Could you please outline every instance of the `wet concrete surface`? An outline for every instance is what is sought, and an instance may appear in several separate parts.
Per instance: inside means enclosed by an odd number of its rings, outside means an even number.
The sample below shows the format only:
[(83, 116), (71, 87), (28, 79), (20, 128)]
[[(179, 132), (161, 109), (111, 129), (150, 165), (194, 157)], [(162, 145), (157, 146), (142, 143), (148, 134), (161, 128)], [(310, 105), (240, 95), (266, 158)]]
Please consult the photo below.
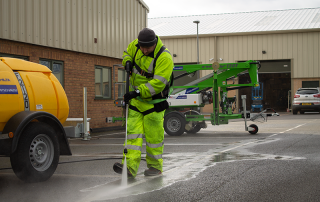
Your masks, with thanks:
[[(116, 174), (112, 169), (113, 164), (120, 161), (123, 147), (124, 132), (118, 131), (105, 133), (93, 134), (91, 141), (83, 141), (79, 139), (69, 139), (73, 156), (60, 156), (60, 163), (55, 173), (47, 182), (27, 184), (19, 180), (10, 168), (10, 160), (6, 157), (0, 157), (0, 201), (7, 201), (131, 201), (318, 201), (320, 194), (320, 155), (320, 114), (313, 114), (293, 115), (285, 113), (278, 117), (272, 117), (265, 123), (256, 123), (259, 127), (258, 135), (251, 135), (244, 130), (244, 121), (231, 121), (228, 125), (212, 126), (208, 123), (208, 128), (202, 130), (196, 134), (187, 134), (177, 137), (165, 135), (164, 171), (163, 175), (155, 177), (144, 177), (143, 172), (146, 167), (146, 162), (142, 160), (137, 177), (133, 179), (129, 179), (127, 187), (121, 187), (121, 175)], [(145, 143), (142, 150), (142, 159), (145, 159)]]

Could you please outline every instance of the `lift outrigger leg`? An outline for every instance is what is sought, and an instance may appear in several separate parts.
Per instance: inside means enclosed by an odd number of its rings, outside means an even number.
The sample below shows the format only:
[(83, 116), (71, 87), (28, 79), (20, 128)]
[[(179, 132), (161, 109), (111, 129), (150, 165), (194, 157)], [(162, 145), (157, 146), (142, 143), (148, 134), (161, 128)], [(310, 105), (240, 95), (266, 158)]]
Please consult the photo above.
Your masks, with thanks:
[[(252, 134), (256, 134), (258, 131), (258, 126), (254, 125), (256, 124), (251, 124), (248, 128), (247, 123), (247, 117), (246, 104), (246, 95), (241, 95), (242, 102), (243, 108), (244, 117), (245, 125), (245, 131), (247, 131)], [(248, 118), (250, 118), (250, 113), (248, 114), (249, 116)]]

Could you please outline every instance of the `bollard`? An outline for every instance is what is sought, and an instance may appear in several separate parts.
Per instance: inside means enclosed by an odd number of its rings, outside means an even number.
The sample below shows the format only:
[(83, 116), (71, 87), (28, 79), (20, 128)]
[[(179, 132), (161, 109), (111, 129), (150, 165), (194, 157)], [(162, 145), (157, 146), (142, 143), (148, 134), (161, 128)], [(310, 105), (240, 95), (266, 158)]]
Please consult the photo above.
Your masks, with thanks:
[(89, 140), (90, 137), (91, 139), (89, 132), (88, 134), (87, 121), (87, 89), (85, 86), (83, 89), (83, 104), (84, 108), (83, 115), (83, 140)]

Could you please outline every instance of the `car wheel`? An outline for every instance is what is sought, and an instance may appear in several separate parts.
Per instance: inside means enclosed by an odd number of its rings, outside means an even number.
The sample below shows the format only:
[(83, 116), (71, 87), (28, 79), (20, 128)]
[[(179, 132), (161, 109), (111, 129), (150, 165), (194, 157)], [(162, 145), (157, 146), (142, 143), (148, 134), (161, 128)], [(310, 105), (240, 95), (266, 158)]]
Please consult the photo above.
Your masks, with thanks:
[(164, 119), (164, 129), (167, 134), (171, 136), (180, 136), (184, 133), (185, 129), (185, 126), (186, 122), (184, 117), (178, 113), (170, 113), (166, 115)]
[(293, 110), (293, 114), (296, 115), (297, 113), (297, 111), (295, 110)]
[(31, 183), (36, 182), (40, 182), (45, 181), (51, 177), (55, 171), (58, 165), (60, 152), (59, 143), (53, 129), (49, 125), (44, 123), (37, 122), (35, 123), (30, 123), (23, 132), (20, 137), (16, 150), (10, 157), (12, 168), (17, 177), (23, 181)]

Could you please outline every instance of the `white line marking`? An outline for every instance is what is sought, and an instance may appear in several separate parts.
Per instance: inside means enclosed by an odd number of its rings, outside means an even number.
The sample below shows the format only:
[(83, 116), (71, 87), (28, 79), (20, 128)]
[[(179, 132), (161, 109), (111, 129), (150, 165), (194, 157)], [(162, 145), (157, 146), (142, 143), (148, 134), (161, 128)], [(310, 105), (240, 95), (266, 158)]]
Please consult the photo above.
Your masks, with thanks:
[[(292, 130), (300, 127), (308, 123), (312, 122), (314, 121), (309, 121), (309, 122), (302, 124), (299, 125), (294, 127), (281, 132), (278, 133), (281, 134), (283, 134), (284, 133)], [(278, 135), (278, 134), (274, 134), (269, 136), (268, 137), (268, 138)]]
[(279, 134), (272, 134), (274, 135), (270, 135), (268, 138), (278, 135)]
[[(226, 145), (224, 144), (178, 144), (166, 143), (163, 145), (168, 146), (217, 146)], [(85, 146), (83, 147), (90, 146), (122, 146), (125, 144), (70, 144), (70, 146)], [(141, 145), (146, 146), (145, 142), (144, 144)]]
[[(116, 154), (74, 154), (70, 157), (113, 157), (117, 158), (118, 157), (122, 157), (122, 154), (119, 153), (118, 155)], [(65, 161), (64, 163), (66, 163)]]

